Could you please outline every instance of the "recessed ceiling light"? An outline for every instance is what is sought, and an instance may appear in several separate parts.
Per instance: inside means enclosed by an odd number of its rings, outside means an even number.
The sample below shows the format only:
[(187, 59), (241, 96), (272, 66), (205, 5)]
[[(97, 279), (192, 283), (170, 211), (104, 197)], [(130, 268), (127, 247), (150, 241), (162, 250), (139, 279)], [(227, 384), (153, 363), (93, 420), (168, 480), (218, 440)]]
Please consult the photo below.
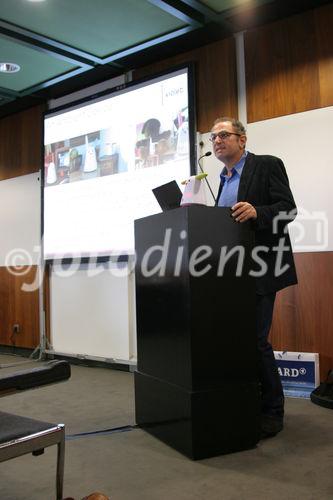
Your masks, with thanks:
[(19, 71), (21, 69), (19, 65), (15, 63), (5, 62), (0, 62), (0, 72), (5, 73), (15, 73)]

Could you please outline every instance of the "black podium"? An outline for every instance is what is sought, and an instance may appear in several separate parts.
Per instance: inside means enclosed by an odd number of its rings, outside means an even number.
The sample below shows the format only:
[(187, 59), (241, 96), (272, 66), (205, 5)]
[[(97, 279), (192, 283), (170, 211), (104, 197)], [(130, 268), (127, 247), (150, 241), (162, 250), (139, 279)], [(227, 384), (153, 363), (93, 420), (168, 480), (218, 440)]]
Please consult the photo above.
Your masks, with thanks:
[(199, 459), (254, 447), (259, 440), (260, 416), (259, 389), (257, 377), (257, 348), (255, 325), (255, 291), (254, 278), (248, 273), (253, 267), (251, 256), (254, 235), (249, 223), (238, 224), (231, 218), (229, 209), (200, 206), (180, 208), (135, 221), (136, 262), (137, 332), (138, 366), (135, 376), (136, 421), (139, 426), (192, 459)]

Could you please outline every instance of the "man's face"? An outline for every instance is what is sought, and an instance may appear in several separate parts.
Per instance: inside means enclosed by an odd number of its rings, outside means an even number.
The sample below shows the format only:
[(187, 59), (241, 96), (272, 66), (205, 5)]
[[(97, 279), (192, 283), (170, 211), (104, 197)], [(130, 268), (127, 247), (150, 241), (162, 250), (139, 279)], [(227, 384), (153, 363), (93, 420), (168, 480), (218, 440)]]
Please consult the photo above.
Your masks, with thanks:
[(246, 142), (246, 138), (245, 134), (241, 135), (237, 135), (237, 131), (234, 128), (230, 122), (220, 122), (215, 124), (211, 131), (212, 134), (218, 134), (222, 132), (226, 132), (232, 134), (227, 137), (223, 138), (217, 136), (213, 142), (213, 149), (216, 156), (219, 160), (225, 163), (226, 162), (238, 161), (243, 153)]

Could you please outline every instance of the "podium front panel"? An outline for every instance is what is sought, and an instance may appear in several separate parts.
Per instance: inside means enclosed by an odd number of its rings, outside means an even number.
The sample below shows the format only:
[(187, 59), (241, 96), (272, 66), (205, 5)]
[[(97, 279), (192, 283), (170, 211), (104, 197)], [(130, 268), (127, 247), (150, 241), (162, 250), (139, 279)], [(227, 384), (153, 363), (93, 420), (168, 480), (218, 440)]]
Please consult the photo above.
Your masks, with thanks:
[[(253, 246), (254, 236), (249, 224), (238, 224), (231, 218), (229, 209), (194, 206), (174, 210), (136, 221), (135, 234), (137, 260), (136, 271), (138, 370), (190, 389), (209, 388), (227, 380), (243, 380), (245, 372), (247, 381), (257, 381), (257, 370), (256, 366), (257, 348), (255, 328), (255, 279), (249, 275), (251, 250)], [(222, 276), (217, 276), (221, 262), (221, 252), (228, 252), (238, 246), (244, 248), (244, 260), (240, 276), (236, 275), (238, 260), (237, 252), (226, 260)], [(165, 261), (160, 267), (161, 273), (156, 272), (150, 276), (144, 276), (142, 263), (149, 262), (149, 271), (160, 264), (162, 252), (162, 247), (166, 248)], [(208, 266), (209, 270), (198, 277), (191, 272), (191, 264), (209, 248), (212, 254), (192, 268), (199, 273)]]
[[(259, 441), (260, 417), (260, 398), (258, 381), (255, 306), (255, 282), (250, 273), (254, 235), (250, 223), (238, 224), (231, 218), (229, 209), (210, 207), (193, 206), (178, 209), (139, 220), (135, 222), (137, 327), (138, 369), (135, 375), (136, 420), (139, 426), (193, 459), (197, 459), (253, 447)], [(239, 272), (239, 253), (243, 258)]]

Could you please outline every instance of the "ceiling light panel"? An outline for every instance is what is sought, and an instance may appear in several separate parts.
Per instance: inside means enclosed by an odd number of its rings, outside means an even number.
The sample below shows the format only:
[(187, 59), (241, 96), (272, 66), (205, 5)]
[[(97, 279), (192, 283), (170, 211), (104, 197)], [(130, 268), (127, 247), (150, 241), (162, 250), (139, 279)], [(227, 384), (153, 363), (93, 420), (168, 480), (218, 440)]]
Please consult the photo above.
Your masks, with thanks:
[(103, 58), (132, 46), (187, 26), (183, 21), (146, 0), (88, 0), (65, 0), (47, 1), (39, 5), (30, 2), (19, 0), (1, 0), (1, 19), (93, 55)]

